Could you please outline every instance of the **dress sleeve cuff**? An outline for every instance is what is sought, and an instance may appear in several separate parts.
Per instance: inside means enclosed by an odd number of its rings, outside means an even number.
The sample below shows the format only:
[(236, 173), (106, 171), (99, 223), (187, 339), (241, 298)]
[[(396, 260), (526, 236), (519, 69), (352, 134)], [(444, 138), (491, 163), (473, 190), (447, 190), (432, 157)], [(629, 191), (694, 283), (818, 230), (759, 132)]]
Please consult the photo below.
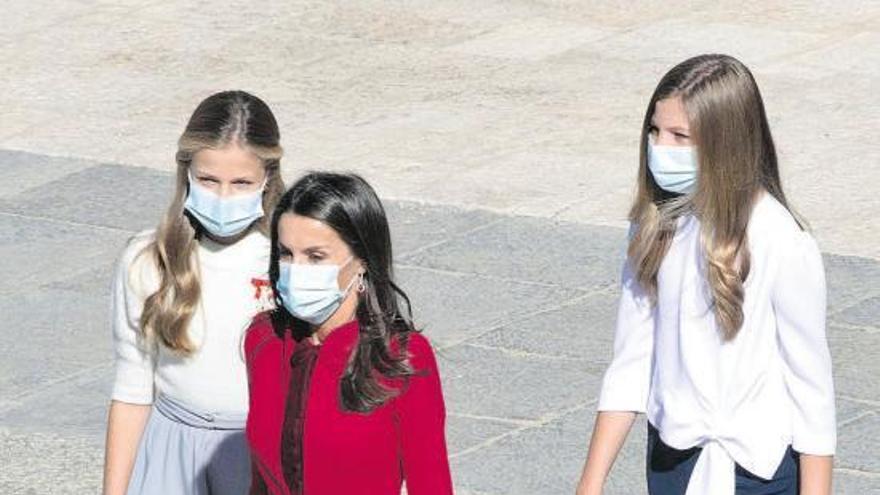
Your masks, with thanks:
[(115, 401), (139, 405), (151, 405), (154, 401), (153, 392), (146, 394), (140, 391), (128, 390), (118, 387), (113, 390), (111, 399)]
[(822, 456), (834, 456), (836, 448), (836, 434), (796, 434), (792, 442), (792, 448), (797, 452), (802, 454)]
[(604, 387), (598, 400), (597, 411), (623, 411), (641, 413), (645, 413), (647, 408), (647, 402), (635, 397), (628, 397), (621, 394), (612, 393)]

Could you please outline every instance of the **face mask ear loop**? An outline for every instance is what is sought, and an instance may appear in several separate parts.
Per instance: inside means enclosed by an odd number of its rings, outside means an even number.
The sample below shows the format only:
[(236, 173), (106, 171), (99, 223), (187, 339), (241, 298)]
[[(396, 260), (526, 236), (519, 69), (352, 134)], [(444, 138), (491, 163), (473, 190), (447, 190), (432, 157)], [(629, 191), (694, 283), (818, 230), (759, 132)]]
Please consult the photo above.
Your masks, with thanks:
[(187, 188), (187, 194), (190, 194), (191, 189), (192, 189), (195, 182), (195, 178), (194, 178), (192, 173), (192, 169), (191, 167), (187, 169), (187, 177), (188, 181)]
[(268, 169), (265, 169), (265, 175), (264, 180), (259, 190), (263, 193), (265, 193), (269, 178), (269, 173), (270, 173)]
[[(363, 273), (359, 273), (353, 276), (351, 280), (344, 291), (342, 291), (343, 297), (347, 297), (350, 290), (357, 280), (359, 282), (357, 292), (362, 293), (365, 289), (363, 282)], [(348, 258), (349, 259), (340, 266), (340, 270), (344, 268), (354, 260), (354, 254)]]
[(358, 277), (354, 276), (349, 283), (346, 288), (343, 292), (343, 297), (346, 297), (354, 284), (358, 279)]
[[(360, 279), (358, 278), (362, 278), (362, 274), (357, 274), (353, 276), (346, 288), (343, 292), (343, 297), (346, 297), (354, 283)], [(340, 270), (346, 267), (354, 258), (353, 254), (345, 263), (340, 266)]]

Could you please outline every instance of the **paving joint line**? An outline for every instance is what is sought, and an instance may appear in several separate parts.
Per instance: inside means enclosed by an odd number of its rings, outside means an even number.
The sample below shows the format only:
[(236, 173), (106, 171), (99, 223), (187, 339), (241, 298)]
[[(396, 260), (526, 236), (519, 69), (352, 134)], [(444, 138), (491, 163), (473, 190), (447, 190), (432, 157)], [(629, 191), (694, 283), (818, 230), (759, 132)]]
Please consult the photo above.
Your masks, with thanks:
[(859, 477), (874, 479), (880, 479), (880, 473), (877, 472), (864, 470), (856, 468), (838, 467), (834, 467), (833, 471), (853, 475)]
[(493, 322), (488, 322), (486, 330), (473, 336), (465, 337), (436, 348), (439, 352), (460, 345), (465, 345), (470, 344), (470, 341), (478, 339), (488, 334), (520, 321), (570, 307), (575, 305), (596, 295), (609, 292), (609, 286), (600, 286), (593, 290), (566, 300), (559, 304), (554, 305), (541, 308), (534, 311), (521, 313), (505, 319), (499, 319)]
[(838, 429), (841, 429), (864, 418), (870, 416), (874, 416), (878, 413), (872, 410), (868, 411), (864, 411), (860, 413), (855, 416), (848, 419), (840, 422), (837, 426)]
[(865, 405), (871, 406), (875, 408), (880, 408), (880, 401), (876, 400), (868, 399), (864, 399), (856, 397), (844, 395), (837, 395), (837, 398)]
[(459, 232), (448, 237), (419, 247), (400, 255), (400, 259), (416, 255), (433, 248), (441, 246), (463, 238), (474, 233), (484, 230), (504, 221), (508, 218), (501, 217), (469, 229), (463, 232)]
[(456, 270), (430, 267), (426, 266), (403, 263), (397, 263), (396, 266), (401, 268), (417, 270), (426, 272), (446, 275), (469, 276), (504, 282), (508, 282), (526, 285), (539, 286), (537, 287), (582, 291), (586, 289), (575, 287), (568, 287), (560, 285), (506, 277), (475, 272), (468, 272)]
[(542, 427), (564, 416), (586, 408), (595, 402), (595, 398), (585, 403), (581, 403), (558, 411), (546, 414), (532, 423), (512, 430), (488, 439), (478, 444), (458, 452), (450, 454), (450, 460), (473, 453), (495, 444), (508, 437), (515, 437), (526, 431)]
[(498, 351), (512, 357), (523, 358), (529, 358), (542, 359), (551, 361), (570, 362), (574, 363), (583, 361), (582, 359), (566, 356), (545, 354), (513, 349), (505, 347), (474, 343), (468, 343), (464, 345), (480, 349)]
[(536, 424), (536, 420), (521, 419), (497, 417), (493, 416), (479, 415), (464, 413), (449, 412), (447, 416), (474, 420), (487, 421), (519, 426), (528, 426)]
[(106, 361), (100, 364), (90, 366), (79, 370), (60, 378), (49, 381), (30, 390), (22, 392), (16, 395), (12, 396), (10, 402), (15, 402), (0, 406), (0, 414), (4, 413), (20, 405), (20, 403), (30, 400), (51, 391), (58, 386), (73, 382), (80, 378), (100, 369), (113, 367), (113, 361)]
[(36, 215), (30, 215), (0, 211), (0, 216), (4, 216), (29, 220), (36, 220), (82, 228), (90, 228), (120, 233), (136, 234), (137, 230), (131, 230), (87, 223), (83, 222), (77, 222), (49, 217)]
[(853, 324), (830, 321), (828, 326), (833, 326), (840, 329), (852, 331), (863, 331), (869, 333), (880, 333), (880, 328), (872, 326), (859, 325)]

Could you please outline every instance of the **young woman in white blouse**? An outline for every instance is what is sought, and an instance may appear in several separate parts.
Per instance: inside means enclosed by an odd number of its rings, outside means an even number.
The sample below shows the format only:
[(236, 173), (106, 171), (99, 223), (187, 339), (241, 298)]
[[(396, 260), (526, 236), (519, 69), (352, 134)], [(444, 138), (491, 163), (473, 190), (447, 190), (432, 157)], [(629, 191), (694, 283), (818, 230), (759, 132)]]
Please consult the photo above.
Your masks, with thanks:
[(104, 485), (104, 494), (241, 494), (248, 490), (250, 474), (248, 451), (243, 431), (248, 410), (247, 375), (242, 353), (243, 333), (254, 315), (266, 309), (270, 299), (267, 271), (269, 263), (268, 217), (284, 190), (279, 168), (282, 151), (277, 121), (264, 101), (243, 91), (227, 91), (210, 96), (197, 107), (178, 142), (176, 192), (159, 228), (136, 235), (123, 252), (113, 285), (113, 333), (116, 352), (116, 376), (108, 420)]
[(774, 147), (758, 87), (748, 69), (740, 61), (725, 55), (703, 55), (681, 62), (661, 79), (649, 103), (642, 131), (637, 197), (630, 213), (631, 227), (612, 360), (602, 385), (594, 431), (577, 493), (598, 495), (638, 412), (647, 414), (649, 425), (647, 472), (649, 494), (656, 495), (829, 494), (836, 438), (834, 398), (830, 358), (825, 335), (826, 290), (821, 256), (816, 244), (789, 209), (780, 181)]

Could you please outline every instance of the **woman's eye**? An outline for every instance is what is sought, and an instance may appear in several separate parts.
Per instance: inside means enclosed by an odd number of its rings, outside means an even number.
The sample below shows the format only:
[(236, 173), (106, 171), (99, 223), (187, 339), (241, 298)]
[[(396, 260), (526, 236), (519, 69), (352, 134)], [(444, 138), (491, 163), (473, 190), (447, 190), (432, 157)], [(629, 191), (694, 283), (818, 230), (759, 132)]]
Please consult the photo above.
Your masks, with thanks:
[(679, 133), (674, 133), (675, 137), (681, 139), (689, 139), (690, 137), (690, 136), (685, 134)]
[(324, 258), (323, 256), (319, 255), (311, 254), (313, 255), (309, 255), (309, 261), (313, 263), (320, 263)]
[(200, 182), (208, 184), (215, 184), (219, 182), (216, 179), (207, 177), (203, 177), (199, 179), (201, 181)]

